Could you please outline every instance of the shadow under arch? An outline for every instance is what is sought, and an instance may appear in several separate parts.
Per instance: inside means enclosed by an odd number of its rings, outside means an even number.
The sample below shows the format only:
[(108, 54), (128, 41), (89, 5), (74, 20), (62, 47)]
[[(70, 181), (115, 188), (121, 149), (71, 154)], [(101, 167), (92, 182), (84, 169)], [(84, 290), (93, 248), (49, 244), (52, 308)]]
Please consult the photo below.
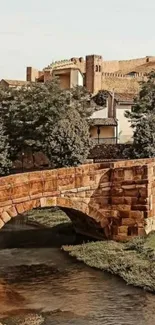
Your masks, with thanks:
[(103, 222), (100, 222), (99, 211), (88, 203), (84, 202), (83, 200), (65, 197), (64, 198), (58, 197), (48, 197), (46, 198), (44, 197), (39, 199), (31, 200), (11, 206), (2, 214), (4, 223), (4, 225), (16, 217), (21, 216), (25, 213), (29, 211), (34, 210), (37, 208), (48, 208), (57, 207), (61, 209), (69, 218), (72, 222), (74, 228), (77, 233), (98, 239), (102, 239), (107, 237), (106, 235), (106, 231), (104, 231), (104, 227)]

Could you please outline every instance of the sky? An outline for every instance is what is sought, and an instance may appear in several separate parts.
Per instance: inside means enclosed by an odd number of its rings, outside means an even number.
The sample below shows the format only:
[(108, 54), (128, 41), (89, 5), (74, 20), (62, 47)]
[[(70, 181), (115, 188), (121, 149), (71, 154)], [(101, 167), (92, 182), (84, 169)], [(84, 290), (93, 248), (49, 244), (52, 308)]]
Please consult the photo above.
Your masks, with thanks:
[(0, 0), (0, 78), (17, 79), (25, 80), (26, 76), (26, 66), (32, 66), (38, 69), (42, 69), (53, 61), (58, 60), (84, 56), (90, 54), (95, 54), (102, 55), (104, 60), (117, 60), (135, 58), (150, 55), (155, 55), (155, 21), (154, 17), (155, 11), (155, 0), (95, 0), (31, 0)]

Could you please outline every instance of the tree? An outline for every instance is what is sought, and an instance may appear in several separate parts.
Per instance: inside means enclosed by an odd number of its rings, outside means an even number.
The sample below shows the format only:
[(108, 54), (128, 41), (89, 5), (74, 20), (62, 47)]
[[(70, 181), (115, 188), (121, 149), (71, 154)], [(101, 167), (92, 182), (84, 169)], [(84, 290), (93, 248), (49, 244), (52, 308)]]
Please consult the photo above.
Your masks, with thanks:
[(93, 95), (93, 99), (95, 103), (99, 106), (107, 107), (106, 106), (106, 104), (108, 96), (108, 91), (102, 90), (100, 90), (94, 97)]
[[(27, 86), (22, 87), (19, 89), (6, 89), (8, 90), (1, 89), (0, 94), (0, 112), (3, 117), (6, 130), (8, 137), (10, 148), (10, 152), (12, 160), (16, 158), (19, 152), (31, 149), (33, 152), (38, 151), (42, 151), (49, 155), (50, 159), (52, 157), (50, 152), (52, 143), (53, 143), (52, 136), (55, 138), (56, 130), (59, 130), (59, 138), (63, 131), (63, 123), (66, 123), (66, 128), (68, 129), (68, 133), (66, 133), (66, 141), (71, 141), (72, 134), (67, 127), (67, 120), (74, 125), (73, 116), (77, 116), (74, 111), (78, 112), (79, 122), (77, 118), (76, 119), (82, 126), (82, 118), (83, 120), (83, 124), (82, 128), (86, 127), (86, 132), (82, 135), (88, 138), (88, 131), (87, 118), (93, 113), (93, 108), (90, 104), (90, 94), (82, 87), (77, 87), (70, 90), (63, 90), (60, 88), (58, 80), (53, 80), (44, 84), (38, 83), (31, 83)], [(81, 143), (85, 142), (85, 138), (78, 142)], [(81, 161), (81, 158), (76, 160)], [(60, 152), (57, 153), (59, 156)], [(88, 139), (86, 139), (87, 144)]]
[(3, 124), (2, 119), (0, 119), (0, 175), (3, 175), (8, 173), (11, 166), (12, 165), (10, 160), (9, 157), (9, 148), (8, 139), (6, 135), (5, 136), (5, 132)]
[[(147, 158), (155, 156), (155, 72), (151, 72), (148, 76), (148, 80), (141, 83), (141, 89), (138, 96), (135, 99), (133, 107), (131, 112), (127, 111), (124, 115), (130, 120), (133, 131), (133, 145), (128, 153), (129, 156), (135, 158)], [(127, 152), (124, 153), (127, 155)]]
[(46, 140), (45, 147), (47, 155), (52, 163), (53, 167), (76, 166), (84, 161), (88, 156), (89, 151), (91, 147), (91, 142), (89, 132), (89, 127), (87, 121), (80, 116), (79, 112), (73, 109), (66, 114), (63, 118), (59, 120), (57, 124), (55, 124), (53, 131)]

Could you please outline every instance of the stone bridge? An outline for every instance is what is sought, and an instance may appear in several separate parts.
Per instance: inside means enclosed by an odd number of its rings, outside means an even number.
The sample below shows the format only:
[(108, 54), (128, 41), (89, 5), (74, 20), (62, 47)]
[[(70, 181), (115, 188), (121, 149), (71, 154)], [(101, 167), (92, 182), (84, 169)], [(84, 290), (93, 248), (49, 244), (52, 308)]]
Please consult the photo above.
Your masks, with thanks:
[(74, 168), (66, 168), (25, 173), (7, 176), (0, 178), (0, 229), (13, 218), (35, 208), (43, 207), (60, 207), (70, 217), (77, 232), (91, 236), (98, 239), (107, 238), (117, 240), (125, 240), (138, 235), (143, 235), (149, 232), (155, 228), (155, 160), (147, 159), (149, 160), (137, 160), (108, 163), (101, 163), (84, 165)]

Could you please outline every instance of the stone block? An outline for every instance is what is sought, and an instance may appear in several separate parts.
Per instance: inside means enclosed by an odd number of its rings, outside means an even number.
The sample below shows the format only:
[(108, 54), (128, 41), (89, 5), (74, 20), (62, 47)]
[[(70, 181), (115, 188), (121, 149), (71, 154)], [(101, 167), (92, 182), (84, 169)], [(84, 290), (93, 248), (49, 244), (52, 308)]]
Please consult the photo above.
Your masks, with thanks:
[(94, 193), (94, 190), (90, 190), (92, 189), (88, 190), (85, 191), (85, 196), (87, 197), (91, 197), (89, 198), (93, 197)]
[(135, 188), (131, 189), (124, 189), (124, 196), (127, 197), (138, 197), (139, 195), (139, 190)]
[(135, 226), (136, 224), (136, 220), (131, 218), (122, 218), (122, 226)]
[(138, 236), (145, 236), (146, 232), (145, 233), (145, 228), (143, 227), (139, 228), (141, 227), (138, 227)]
[(124, 201), (124, 197), (112, 197), (111, 200), (112, 206), (113, 204), (115, 205), (119, 204), (117, 205), (122, 204), (120, 205), (125, 204), (126, 204), (125, 199)]
[(16, 204), (15, 206), (18, 213), (19, 214), (23, 214), (25, 211), (23, 203), (19, 203), (21, 204)]
[(52, 198), (47, 198), (46, 201), (46, 207), (52, 207), (56, 206), (57, 202), (57, 201), (56, 197), (50, 197)]
[(44, 207), (48, 207), (57, 206), (57, 198), (55, 197), (50, 197), (46, 198), (41, 198), (40, 200), (40, 204), (42, 208)]
[(136, 189), (136, 185), (135, 184), (132, 184), (128, 185), (122, 185), (122, 189), (127, 190), (131, 190)]
[(111, 195), (115, 197), (118, 196), (122, 196), (123, 195), (123, 191), (122, 187), (115, 186), (117, 187), (112, 187), (111, 190)]
[(10, 216), (11, 217), (15, 217), (19, 214), (18, 213), (15, 206), (11, 205), (13, 206), (10, 207), (6, 210), (7, 212)]
[(57, 191), (57, 179), (55, 178), (52, 179), (48, 179), (44, 181), (43, 187), (43, 191), (44, 195), (48, 193), (49, 196), (53, 191)]
[(137, 211), (131, 211), (130, 213), (130, 217), (134, 219), (142, 220), (144, 217), (144, 213), (145, 212), (141, 211), (135, 210)]
[(43, 196), (43, 182), (39, 177), (38, 181), (37, 179), (33, 180), (31, 180), (29, 184), (30, 184), (30, 188), (29, 195), (30, 193), (30, 198), (39, 198)]
[(38, 200), (30, 200), (26, 202), (23, 202), (23, 206), (25, 211), (29, 211), (40, 206), (41, 206), (39, 198)]
[(121, 234), (127, 235), (128, 231), (128, 226), (119, 226), (118, 229), (118, 234), (123, 233)]
[(83, 187), (83, 180), (82, 175), (77, 175), (75, 178), (75, 187), (78, 188)]
[(0, 229), (3, 228), (4, 224), (5, 225), (4, 221), (0, 218)]
[(136, 204), (138, 205), (132, 205), (131, 208), (134, 212), (134, 209), (136, 211), (137, 210), (141, 211), (145, 211), (149, 210), (149, 206), (147, 205), (142, 205)]
[(116, 168), (113, 172), (113, 179), (118, 180), (116, 179), (120, 179), (123, 180), (124, 178), (124, 169), (122, 168)]
[(1, 219), (2, 219), (4, 223), (6, 223), (11, 220), (11, 218), (9, 214), (5, 211), (1, 214)]
[(130, 210), (127, 211), (123, 210), (125, 211), (120, 211), (118, 212), (120, 217), (123, 218), (128, 218), (126, 219), (130, 218)]
[(9, 185), (5, 185), (7, 186), (1, 186), (0, 189), (0, 206), (4, 206), (7, 205), (12, 204), (11, 197), (11, 186)]
[(131, 207), (132, 206), (128, 205), (123, 204), (125, 205), (118, 204), (120, 205), (111, 205), (111, 209), (116, 210), (120, 212), (121, 211), (129, 211), (130, 213)]
[(90, 190), (90, 186), (86, 186), (88, 187), (81, 187), (77, 189), (79, 194), (80, 191), (81, 192), (89, 191)]
[(17, 202), (24, 202), (24, 201), (29, 199), (29, 183), (27, 182), (22, 182), (21, 180), (21, 183), (17, 183), (11, 186), (11, 198), (14, 203)]
[(130, 169), (125, 169), (124, 172), (124, 179), (128, 181), (133, 180), (133, 171), (130, 167)]

